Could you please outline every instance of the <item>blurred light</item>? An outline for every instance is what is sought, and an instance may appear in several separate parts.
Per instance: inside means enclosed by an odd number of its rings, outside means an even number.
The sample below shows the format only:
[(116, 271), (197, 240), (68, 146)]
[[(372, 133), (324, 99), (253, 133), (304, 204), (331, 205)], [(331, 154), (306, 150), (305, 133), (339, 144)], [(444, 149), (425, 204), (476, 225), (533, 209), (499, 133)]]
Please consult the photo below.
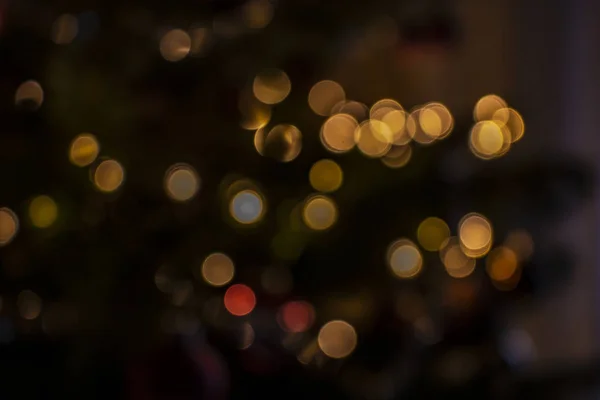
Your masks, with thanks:
[(168, 61), (175, 62), (180, 61), (188, 55), (191, 49), (192, 41), (188, 33), (180, 29), (173, 29), (164, 34), (160, 41), (160, 47), (159, 45), (160, 52), (164, 59)]
[(94, 182), (97, 188), (103, 192), (112, 192), (118, 189), (122, 185), (124, 178), (124, 170), (120, 163), (114, 160), (109, 159), (101, 162), (97, 167), (94, 174)]
[(289, 78), (285, 72), (277, 69), (269, 69), (261, 71), (255, 78), (253, 82), (253, 92), (256, 98), (263, 103), (271, 105), (282, 102), (289, 94), (291, 90), (291, 83)]
[(53, 24), (52, 29), (52, 40), (57, 44), (69, 44), (74, 40), (78, 33), (78, 21), (76, 17), (70, 14), (63, 14), (56, 19)]
[(98, 155), (100, 150), (99, 143), (94, 135), (88, 133), (84, 133), (79, 135), (72, 141), (69, 152), (69, 159), (71, 163), (79, 167), (83, 167), (89, 165), (94, 162)]
[(356, 347), (357, 343), (357, 335), (355, 330), (351, 325), (344, 321), (338, 320), (327, 322), (320, 330), (318, 337), (318, 344), (323, 353), (332, 358), (336, 358), (337, 359), (346, 357), (352, 353)]
[(308, 303), (304, 301), (290, 301), (281, 306), (278, 315), (278, 322), (282, 329), (288, 332), (298, 333), (307, 331), (313, 324), (315, 317), (314, 308)]
[(419, 124), (424, 133), (429, 136), (436, 139), (441, 139), (449, 135), (454, 125), (452, 116), (447, 108), (442, 103), (429, 103), (423, 107), (419, 113)]
[(385, 155), (391, 147), (392, 139), (392, 132), (388, 126), (388, 125), (380, 121), (371, 119), (361, 123), (355, 131), (355, 141), (358, 148), (364, 155), (375, 158)]
[(412, 156), (412, 149), (410, 145), (397, 146), (395, 145), (390, 148), (390, 150), (380, 159), (387, 167), (395, 169), (403, 167), (408, 164)]
[[(272, 128), (264, 138), (264, 142), (262, 146), (262, 154), (268, 156), (282, 162), (289, 162), (293, 160), (299, 155), (302, 148), (302, 134), (295, 126), (286, 124), (279, 124)], [(258, 151), (259, 145), (255, 136), (255, 145)]]
[(40, 314), (42, 309), (42, 300), (37, 294), (30, 290), (24, 290), (19, 293), (17, 300), (17, 306), (19, 313), (21, 317), (28, 320), (32, 320), (37, 318)]
[(19, 229), (19, 221), (17, 215), (9, 208), (4, 207), (0, 209), (0, 247), (9, 244), (13, 240), (17, 233)]
[(432, 115), (428, 109), (421, 107), (417, 107), (407, 116), (406, 121), (406, 131), (411, 139), (416, 142), (425, 145), (433, 143), (436, 139), (436, 137), (431, 136), (426, 133), (422, 128), (421, 123), (421, 113), (426, 110), (426, 117)]
[(40, 84), (33, 80), (28, 80), (20, 85), (17, 90), (15, 96), (15, 104), (18, 106), (22, 106), (34, 110), (38, 109), (42, 105), (44, 98), (44, 93), (42, 88)]
[(313, 164), (309, 173), (309, 181), (314, 189), (321, 192), (332, 192), (338, 189), (342, 185), (343, 179), (343, 172), (339, 165), (333, 161), (328, 159), (323, 159)]
[(311, 109), (317, 114), (323, 116), (327, 116), (331, 115), (334, 106), (346, 98), (344, 90), (341, 85), (336, 82), (329, 80), (324, 80), (315, 84), (311, 89), (308, 96), (308, 102)]
[(385, 116), (389, 113), (393, 111), (403, 111), (403, 107), (396, 101), (392, 99), (383, 99), (378, 101), (371, 107), (370, 112), (370, 118), (374, 120), (382, 121)]
[[(490, 121), (492, 120), (497, 121), (501, 124), (507, 123), (508, 115), (506, 112), (507, 103), (500, 97), (491, 93), (479, 99), (474, 108), (473, 114), (475, 121), (481, 122), (482, 121)], [(505, 110), (498, 113), (499, 110)]]
[(333, 201), (333, 200), (325, 196), (319, 195), (310, 197), (305, 203), (302, 216), (305, 223), (310, 229), (317, 230), (325, 230), (331, 227), (336, 222), (338, 214), (337, 207)]
[(407, 113), (403, 110), (393, 110), (388, 112), (382, 117), (381, 121), (389, 128), (391, 132), (392, 142), (395, 145), (406, 145), (411, 141), (411, 137), (408, 132), (406, 123), (407, 121)]
[(319, 349), (319, 345), (317, 339), (313, 339), (315, 340), (310, 341), (307, 345), (302, 348), (297, 357), (299, 362), (304, 365), (308, 365), (314, 358), (316, 356)]
[(256, 307), (256, 298), (254, 293), (251, 288), (243, 284), (235, 284), (228, 288), (224, 296), (224, 303), (225, 307), (232, 315), (239, 316), (243, 316), (248, 314)]
[(254, 136), (253, 143), (256, 150), (261, 156), (265, 156), (264, 147), (264, 145), (266, 133), (263, 127), (262, 127), (258, 129), (257, 129)]
[(524, 261), (530, 259), (533, 254), (534, 250), (534, 243), (532, 238), (530, 234), (523, 230), (517, 230), (510, 233), (509, 234), (505, 241), (505, 246), (511, 249), (517, 256), (520, 261)]
[(332, 114), (347, 114), (351, 116), (358, 121), (362, 121), (366, 119), (369, 112), (369, 108), (365, 104), (355, 101), (349, 101), (343, 100), (336, 104), (332, 109)]
[(440, 251), (440, 258), (448, 274), (454, 278), (464, 278), (470, 275), (474, 270), (476, 266), (476, 259), (467, 256), (463, 251), (456, 237), (450, 237), (444, 242)]
[(199, 57), (203, 56), (207, 51), (209, 47), (210, 43), (211, 33), (209, 28), (203, 27), (199, 27), (191, 30), (190, 35), (191, 42), (190, 53), (192, 56)]
[(204, 261), (202, 265), (202, 276), (207, 283), (213, 286), (219, 287), (227, 284), (233, 279), (235, 270), (234, 264), (230, 257), (222, 253), (212, 253)]
[(399, 239), (391, 244), (388, 248), (386, 257), (388, 265), (395, 275), (400, 278), (412, 278), (416, 276), (421, 272), (423, 264), (422, 256), (419, 250), (413, 242), (407, 239)]
[(472, 152), (478, 157), (482, 159), (489, 159), (501, 156), (507, 152), (510, 147), (510, 133), (506, 126), (499, 126), (496, 122), (490, 121), (483, 121), (478, 123), (471, 129), (469, 145)]
[(248, 323), (244, 323), (242, 326), (239, 347), (237, 347), (241, 350), (244, 350), (249, 348), (254, 343), (255, 337), (255, 332), (251, 325)]
[(524, 133), (525, 127), (524, 122), (521, 115), (515, 110), (511, 108), (507, 108), (498, 110), (494, 115), (494, 121), (496, 121), (500, 118), (505, 118), (504, 125), (508, 131), (510, 135), (510, 142), (512, 143), (516, 142), (521, 139)]
[(229, 211), (234, 220), (242, 224), (252, 224), (258, 222), (264, 214), (264, 202), (260, 194), (253, 190), (244, 190), (239, 192), (231, 199)]
[(343, 153), (349, 151), (355, 146), (354, 133), (358, 125), (356, 119), (350, 115), (341, 113), (334, 115), (327, 120), (322, 126), (320, 134), (320, 138), (323, 145), (326, 149), (334, 153)]
[(518, 259), (516, 254), (509, 248), (501, 246), (493, 250), (488, 256), (486, 260), (486, 269), (488, 274), (493, 281), (502, 282), (510, 280), (518, 270)]
[(33, 225), (39, 228), (47, 228), (53, 224), (56, 220), (58, 215), (58, 208), (54, 200), (50, 196), (42, 195), (34, 198), (29, 205), (29, 215)]
[(463, 251), (467, 256), (475, 258), (482, 257), (490, 250), (493, 240), (493, 233), (491, 223), (482, 215), (475, 213), (471, 213), (464, 216), (459, 223), (459, 234), (460, 244)]
[(240, 96), (239, 103), (239, 109), (243, 117), (240, 125), (245, 129), (250, 130), (256, 130), (264, 127), (269, 123), (272, 114), (270, 106), (258, 101), (249, 90), (244, 90)]
[(247, 27), (254, 29), (260, 29), (266, 27), (272, 19), (273, 15), (273, 7), (269, 0), (250, 0), (242, 7), (243, 18)]
[(261, 285), (266, 292), (272, 295), (282, 295), (290, 292), (293, 286), (293, 279), (290, 270), (285, 267), (267, 267), (261, 275)]
[(200, 185), (199, 178), (194, 168), (187, 164), (180, 163), (182, 164), (175, 164), (168, 169), (165, 175), (165, 189), (168, 196), (175, 201), (184, 202), (190, 200), (197, 194)]
[(444, 243), (450, 235), (450, 230), (447, 224), (442, 219), (434, 217), (429, 217), (421, 222), (417, 230), (417, 237), (420, 245), (427, 251), (439, 251)]

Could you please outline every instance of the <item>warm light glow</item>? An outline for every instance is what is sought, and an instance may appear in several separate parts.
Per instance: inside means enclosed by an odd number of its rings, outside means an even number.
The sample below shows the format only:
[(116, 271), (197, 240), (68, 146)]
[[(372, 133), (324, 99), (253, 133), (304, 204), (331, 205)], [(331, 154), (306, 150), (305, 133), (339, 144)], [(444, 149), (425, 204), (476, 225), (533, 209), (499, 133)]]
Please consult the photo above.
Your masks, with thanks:
[(256, 307), (256, 298), (254, 293), (251, 288), (243, 284), (235, 284), (228, 288), (224, 296), (224, 303), (225, 307), (232, 315), (239, 316), (243, 316), (249, 314)]
[(419, 250), (413, 242), (407, 239), (400, 239), (390, 245), (387, 252), (387, 262), (389, 267), (396, 276), (400, 278), (412, 278), (416, 276), (421, 272), (423, 264), (422, 256)]
[(403, 110), (391, 110), (384, 115), (381, 120), (386, 126), (390, 129), (392, 137), (392, 143), (395, 145), (406, 145), (411, 141), (411, 137), (408, 132), (406, 124), (407, 120), (407, 113)]
[(331, 227), (337, 221), (337, 207), (333, 201), (333, 200), (325, 196), (318, 195), (310, 198), (306, 201), (303, 210), (303, 220), (310, 229), (317, 230), (325, 230)]
[(271, 105), (282, 102), (289, 94), (291, 90), (291, 83), (289, 78), (285, 72), (277, 69), (267, 69), (269, 70), (264, 70), (255, 77), (253, 84), (253, 92), (256, 98), (263, 103)]
[(94, 135), (88, 133), (84, 133), (79, 135), (72, 141), (69, 152), (69, 158), (71, 163), (79, 167), (83, 167), (89, 165), (94, 162), (98, 155), (100, 150), (99, 143)]
[(510, 233), (507, 237), (505, 241), (505, 246), (512, 250), (517, 256), (520, 261), (524, 261), (530, 259), (533, 254), (534, 250), (534, 243), (532, 238), (530, 234), (523, 230), (517, 230)]
[(32, 320), (37, 318), (40, 314), (42, 309), (42, 300), (37, 294), (30, 290), (25, 290), (20, 292), (17, 298), (17, 306), (19, 313), (21, 317), (28, 320)]
[(260, 29), (266, 27), (273, 17), (273, 6), (269, 0), (249, 0), (242, 8), (242, 15), (246, 26), (252, 29)]
[(459, 224), (459, 234), (460, 244), (463, 251), (467, 256), (475, 258), (482, 257), (488, 252), (491, 247), (493, 240), (493, 233), (491, 223), (483, 216), (476, 213), (471, 213), (463, 217)]
[(192, 56), (199, 57), (205, 55), (209, 47), (211, 40), (211, 33), (209, 29), (205, 27), (197, 27), (190, 31), (191, 44), (190, 53)]
[[(266, 136), (262, 145), (262, 154), (275, 159), (281, 162), (289, 162), (293, 160), (299, 155), (302, 148), (302, 134), (295, 126), (286, 124), (280, 124), (272, 128)], [(258, 151), (259, 145), (255, 136), (255, 145)]]
[(439, 251), (444, 243), (450, 237), (450, 230), (447, 224), (442, 219), (434, 217), (429, 217), (421, 222), (417, 230), (417, 236), (419, 243), (425, 250), (434, 252), (435, 251)]
[(343, 172), (339, 165), (331, 160), (325, 159), (316, 162), (312, 167), (309, 173), (309, 181), (314, 189), (321, 192), (332, 192), (336, 190), (341, 186), (343, 179)]
[(354, 139), (359, 150), (366, 156), (374, 158), (383, 156), (388, 152), (391, 147), (392, 139), (392, 132), (386, 123), (376, 120), (367, 120), (360, 124), (355, 131)]
[(249, 130), (256, 130), (265, 127), (270, 121), (272, 114), (270, 106), (258, 101), (253, 94), (247, 93), (243, 93), (240, 97), (239, 104), (239, 108), (243, 118), (240, 124), (242, 128)]
[(341, 85), (336, 82), (329, 80), (325, 80), (317, 83), (310, 90), (308, 98), (308, 102), (311, 109), (317, 114), (323, 116), (327, 116), (331, 115), (334, 106), (345, 99), (345, 92)]
[(235, 270), (233, 261), (226, 255), (222, 253), (213, 253), (205, 259), (202, 265), (202, 276), (207, 283), (215, 287), (223, 286), (230, 282), (233, 279)]
[(422, 108), (418, 115), (420, 127), (425, 134), (435, 139), (441, 139), (450, 134), (454, 124), (452, 115), (444, 105), (440, 103), (429, 103)]
[(347, 114), (351, 116), (358, 121), (362, 121), (366, 119), (369, 113), (369, 108), (365, 104), (355, 101), (349, 101), (343, 100), (334, 106), (332, 110), (332, 114)]
[(516, 254), (509, 248), (503, 246), (495, 249), (489, 254), (486, 260), (486, 269), (488, 274), (493, 281), (503, 282), (511, 279), (517, 271), (518, 267), (518, 259)]
[(307, 331), (313, 324), (315, 316), (314, 308), (308, 303), (304, 301), (290, 301), (281, 306), (278, 315), (278, 322), (282, 329), (288, 332), (298, 333)]
[(39, 108), (42, 104), (44, 99), (44, 93), (41, 85), (37, 82), (33, 80), (29, 80), (21, 84), (18, 88), (15, 95), (15, 104), (18, 106), (23, 106), (27, 108), (34, 110)]
[(389, 113), (393, 111), (403, 111), (403, 107), (396, 101), (392, 99), (383, 99), (378, 101), (371, 107), (370, 112), (370, 119), (376, 120), (383, 121), (383, 118)]
[(176, 62), (182, 60), (189, 54), (192, 45), (192, 41), (188, 33), (180, 29), (174, 29), (167, 32), (161, 39), (159, 48), (161, 54), (166, 61)]
[(497, 121), (501, 124), (506, 123), (509, 115), (504, 111), (497, 113), (498, 110), (506, 109), (507, 103), (500, 97), (491, 93), (479, 99), (474, 108), (474, 113), (473, 113), (475, 121), (483, 121), (492, 120)]
[(29, 215), (33, 225), (39, 228), (48, 228), (56, 221), (58, 214), (58, 208), (54, 200), (48, 196), (43, 195), (34, 198), (29, 205)]
[(434, 137), (429, 135), (423, 131), (420, 121), (421, 121), (421, 114), (426, 108), (421, 107), (417, 107), (409, 113), (406, 119), (406, 131), (409, 137), (414, 141), (421, 144), (426, 145), (433, 143), (437, 139)]
[(408, 164), (412, 156), (412, 149), (410, 145), (405, 145), (401, 146), (392, 146), (385, 156), (380, 159), (387, 167), (395, 169), (403, 167)]
[(247, 189), (249, 190), (243, 190), (234, 195), (230, 202), (229, 210), (232, 217), (238, 222), (242, 224), (252, 224), (258, 222), (264, 214), (264, 202), (260, 194), (253, 190)]
[(0, 209), (0, 246), (6, 245), (12, 241), (16, 235), (19, 229), (19, 221), (17, 216), (11, 209), (4, 207)]
[(478, 157), (484, 159), (491, 159), (503, 155), (510, 147), (510, 134), (506, 126), (501, 127), (496, 123), (492, 121), (483, 121), (477, 123), (471, 130), (469, 144), (472, 152)]
[(323, 124), (320, 135), (321, 142), (326, 149), (334, 153), (343, 153), (349, 151), (355, 146), (354, 133), (358, 125), (357, 120), (352, 116), (344, 113), (334, 115), (331, 117)]
[(318, 344), (323, 353), (329, 357), (338, 359), (347, 357), (353, 352), (357, 344), (357, 335), (355, 330), (351, 325), (344, 321), (338, 320), (327, 322), (320, 330), (318, 337)]
[(94, 173), (94, 183), (98, 189), (104, 192), (112, 192), (118, 189), (124, 181), (124, 170), (120, 163), (114, 160), (105, 160), (99, 164)]
[(464, 278), (470, 275), (474, 271), (476, 264), (476, 260), (465, 255), (456, 237), (451, 237), (444, 242), (440, 251), (440, 258), (448, 274), (454, 278)]
[(200, 180), (194, 168), (186, 164), (175, 164), (168, 169), (165, 175), (165, 189), (168, 196), (175, 201), (184, 202), (193, 198), (198, 192), (200, 185)]
[(52, 29), (52, 40), (57, 44), (68, 44), (72, 42), (77, 35), (78, 31), (78, 21), (76, 17), (70, 14), (63, 14), (56, 19), (53, 24)]
[(515, 110), (511, 108), (505, 108), (497, 111), (494, 115), (494, 121), (505, 116), (505, 126), (508, 131), (510, 135), (510, 142), (512, 143), (516, 142), (521, 139), (524, 133), (525, 127), (523, 119), (521, 115)]

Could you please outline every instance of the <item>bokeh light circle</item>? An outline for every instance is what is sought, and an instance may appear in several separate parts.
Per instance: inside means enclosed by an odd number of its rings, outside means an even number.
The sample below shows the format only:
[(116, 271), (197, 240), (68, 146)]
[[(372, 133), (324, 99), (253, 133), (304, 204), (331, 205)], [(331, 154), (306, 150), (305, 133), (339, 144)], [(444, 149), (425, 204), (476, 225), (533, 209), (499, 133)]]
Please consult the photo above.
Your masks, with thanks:
[(314, 307), (305, 301), (290, 301), (281, 306), (278, 313), (278, 322), (282, 329), (288, 332), (298, 333), (307, 331), (313, 324), (315, 317)]
[(164, 59), (168, 61), (175, 62), (182, 60), (189, 54), (192, 44), (192, 40), (188, 33), (180, 29), (173, 29), (164, 34), (160, 41), (160, 47), (159, 45), (160, 52)]
[(302, 147), (302, 135), (299, 129), (293, 125), (285, 124), (281, 124), (274, 126), (264, 138), (264, 142), (262, 146), (262, 154), (275, 159), (281, 162), (289, 162), (295, 159), (300, 154)]
[(347, 322), (340, 320), (335, 320), (327, 323), (320, 329), (318, 336), (318, 343), (319, 347), (324, 354), (332, 358), (338, 359), (347, 357), (353, 352), (356, 347), (358, 338), (355, 329)]
[(352, 149), (355, 145), (354, 134), (358, 124), (357, 120), (352, 115), (342, 113), (331, 116), (324, 124), (321, 129), (320, 136), (321, 141), (324, 147), (331, 152), (336, 153), (343, 153)]
[(71, 143), (69, 150), (69, 159), (71, 163), (79, 167), (87, 166), (93, 163), (96, 159), (100, 150), (100, 146), (95, 136), (88, 133), (84, 133), (77, 136)]
[(302, 216), (306, 225), (311, 229), (319, 231), (328, 229), (336, 222), (338, 215), (337, 206), (331, 198), (321, 195), (317, 195), (309, 198), (304, 204)]
[(171, 199), (180, 202), (190, 201), (197, 193), (200, 187), (200, 180), (194, 168), (187, 164), (180, 163), (172, 166), (168, 169), (165, 175), (164, 184), (166, 193)]
[(397, 146), (393, 145), (390, 149), (381, 159), (383, 164), (390, 168), (395, 169), (403, 167), (408, 164), (412, 156), (412, 149), (410, 145)]
[(17, 300), (17, 307), (20, 314), (22, 318), (29, 320), (33, 320), (37, 318), (40, 314), (42, 309), (42, 301), (40, 297), (34, 292), (30, 290), (24, 290), (19, 293)]
[[(508, 113), (506, 112), (507, 104), (502, 98), (494, 94), (490, 94), (479, 99), (474, 108), (473, 115), (475, 121), (495, 120), (502, 124), (508, 120)], [(498, 113), (499, 110), (505, 110), (499, 113)]]
[(507, 127), (498, 125), (495, 121), (483, 121), (475, 124), (471, 130), (469, 141), (469, 145), (472, 152), (478, 157), (485, 160), (498, 157), (506, 153), (510, 147), (511, 140), (509, 131)]
[(255, 78), (253, 82), (253, 92), (256, 98), (263, 103), (271, 105), (282, 102), (289, 94), (291, 90), (291, 81), (285, 72), (277, 69), (267, 69), (260, 72)]
[(417, 238), (420, 244), (425, 250), (433, 252), (435, 251), (439, 251), (444, 243), (450, 235), (450, 230), (447, 224), (442, 219), (435, 217), (429, 217), (422, 221), (417, 230)]
[(242, 224), (252, 224), (258, 222), (263, 217), (265, 210), (264, 201), (261, 195), (257, 191), (250, 189), (243, 190), (235, 194), (230, 201), (229, 211), (234, 220)]
[(226, 254), (220, 253), (214, 253), (207, 256), (202, 265), (202, 277), (210, 285), (218, 287), (226, 285), (233, 279), (235, 271), (234, 263)]
[(324, 80), (315, 84), (311, 89), (308, 96), (308, 102), (311, 109), (317, 114), (323, 116), (327, 116), (331, 115), (334, 106), (346, 98), (344, 90), (340, 84), (331, 80)]
[(416, 277), (421, 272), (423, 264), (423, 259), (421, 253), (415, 244), (408, 239), (399, 239), (391, 244), (388, 248), (386, 259), (389, 267), (395, 276), (406, 279)]
[(488, 252), (491, 247), (493, 240), (493, 232), (491, 224), (487, 218), (477, 213), (471, 213), (464, 216), (459, 223), (458, 229), (460, 244), (463, 251), (467, 256), (475, 258), (482, 257)]
[(234, 316), (243, 316), (249, 314), (256, 307), (256, 298), (252, 289), (246, 285), (242, 284), (235, 284), (228, 288), (224, 296), (224, 304), (226, 309)]
[(309, 181), (314, 189), (321, 192), (332, 192), (338, 189), (342, 185), (343, 179), (343, 172), (339, 165), (333, 161), (328, 159), (324, 159), (316, 162), (311, 168), (309, 174)]
[(387, 124), (377, 120), (367, 120), (360, 124), (355, 131), (355, 142), (359, 150), (365, 155), (372, 158), (381, 157), (387, 153), (391, 147), (392, 139), (392, 132)]
[(472, 274), (476, 266), (476, 260), (466, 255), (460, 245), (457, 237), (449, 237), (442, 245), (440, 252), (440, 258), (448, 274), (449, 275), (454, 278), (465, 278)]
[(0, 247), (9, 244), (14, 238), (18, 232), (19, 228), (19, 220), (17, 216), (11, 209), (4, 207), (0, 208)]
[(513, 250), (504, 246), (502, 246), (492, 250), (486, 259), (486, 270), (489, 276), (493, 281), (502, 282), (510, 280), (517, 271), (519, 264), (517, 256)]
[(99, 190), (103, 192), (112, 192), (118, 189), (123, 183), (125, 174), (123, 168), (120, 163), (115, 160), (110, 159), (101, 162), (97, 167), (94, 173), (94, 183)]
[(22, 83), (18, 88), (15, 94), (15, 104), (18, 106), (23, 106), (32, 110), (38, 109), (42, 104), (44, 100), (44, 92), (40, 84), (36, 81), (32, 80), (29, 80)]
[(29, 216), (33, 225), (38, 228), (48, 228), (55, 222), (58, 216), (58, 208), (56, 202), (51, 197), (44, 195), (35, 197), (30, 203), (29, 208)]

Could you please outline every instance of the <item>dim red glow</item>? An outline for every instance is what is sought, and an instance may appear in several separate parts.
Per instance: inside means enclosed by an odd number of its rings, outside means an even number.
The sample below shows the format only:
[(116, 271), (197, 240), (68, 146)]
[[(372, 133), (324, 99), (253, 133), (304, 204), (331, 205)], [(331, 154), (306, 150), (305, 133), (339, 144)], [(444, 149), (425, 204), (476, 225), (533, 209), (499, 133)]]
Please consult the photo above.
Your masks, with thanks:
[(314, 309), (309, 303), (302, 301), (292, 301), (285, 304), (280, 308), (278, 321), (281, 327), (286, 331), (296, 333), (303, 332), (309, 329), (312, 325), (314, 321)]
[(256, 298), (252, 289), (246, 285), (240, 284), (235, 284), (228, 288), (225, 294), (224, 301), (225, 308), (232, 314), (236, 316), (243, 316), (249, 314), (254, 308), (256, 304)]

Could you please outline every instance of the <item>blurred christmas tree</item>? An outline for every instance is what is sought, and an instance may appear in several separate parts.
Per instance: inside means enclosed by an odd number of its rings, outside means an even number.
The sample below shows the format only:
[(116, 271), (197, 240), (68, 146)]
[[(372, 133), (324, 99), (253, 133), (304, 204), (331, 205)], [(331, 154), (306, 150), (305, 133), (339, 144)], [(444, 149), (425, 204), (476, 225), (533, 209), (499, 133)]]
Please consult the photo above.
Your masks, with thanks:
[(294, 398), (328, 394), (335, 398), (433, 398), (441, 395), (502, 396), (495, 384), (510, 371), (500, 326), (503, 309), (514, 300), (538, 296), (568, 277), (570, 254), (546, 239), (547, 224), (589, 193), (590, 179), (585, 168), (570, 160), (510, 158), (524, 132), (522, 116), (497, 95), (484, 96), (470, 109), (453, 113), (442, 103), (418, 104), (423, 96), (419, 80), (460, 42), (461, 33), (450, 1), (349, 3), (245, 1), (89, 3), (21, 1), (3, 9), (1, 31), (4, 133), (0, 139), (0, 232), (3, 304), (0, 331), (3, 376), (26, 374), (33, 385), (14, 389), (24, 397), (55, 393), (99, 396), (127, 393), (128, 398), (252, 398), (271, 393)]

